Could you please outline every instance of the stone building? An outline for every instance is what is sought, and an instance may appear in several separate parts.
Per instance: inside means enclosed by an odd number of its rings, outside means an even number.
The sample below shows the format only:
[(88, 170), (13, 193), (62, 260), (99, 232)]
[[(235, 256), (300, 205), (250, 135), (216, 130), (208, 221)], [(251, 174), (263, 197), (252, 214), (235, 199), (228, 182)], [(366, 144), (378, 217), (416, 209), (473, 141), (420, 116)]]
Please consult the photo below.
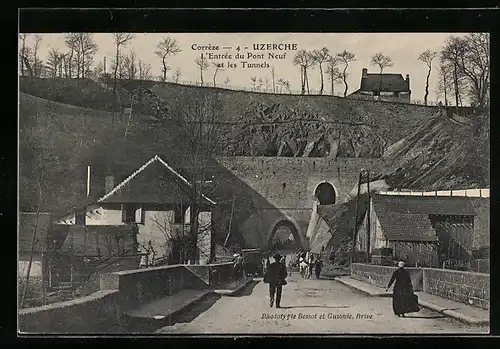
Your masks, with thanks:
[(354, 98), (370, 100), (376, 100), (397, 102), (410, 103), (411, 94), (409, 74), (406, 74), (405, 80), (401, 74), (397, 74), (385, 73), (381, 74), (377, 73), (368, 73), (367, 68), (363, 68), (361, 77), (360, 88), (349, 95), (348, 98)]
[(385, 195), (373, 194), (370, 201), (370, 244), (367, 239), (368, 223), (368, 214), (364, 212), (364, 220), (357, 233), (356, 250), (361, 251), (369, 251), (372, 255), (375, 249), (386, 248), (392, 248), (394, 260), (404, 260), (414, 266), (417, 262), (423, 266), (441, 266), (445, 263), (461, 265), (464, 269), (468, 268), (467, 264), (476, 259), (473, 252), (480, 248), (477, 237), (484, 235), (485, 231), (489, 231), (489, 215), (485, 214), (486, 210), (484, 204), (490, 199), (449, 196), (421, 196), (399, 195)]

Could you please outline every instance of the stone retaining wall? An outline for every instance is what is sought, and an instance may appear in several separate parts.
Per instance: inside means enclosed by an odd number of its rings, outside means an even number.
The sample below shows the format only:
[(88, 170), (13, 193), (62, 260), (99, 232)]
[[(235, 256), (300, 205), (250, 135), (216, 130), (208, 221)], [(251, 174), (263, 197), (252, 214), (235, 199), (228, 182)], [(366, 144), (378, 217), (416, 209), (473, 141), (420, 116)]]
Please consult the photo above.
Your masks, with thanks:
[(120, 333), (123, 331), (121, 315), (118, 306), (118, 291), (114, 290), (106, 290), (96, 292), (91, 295), (68, 301), (32, 308), (23, 309), (19, 311), (19, 332), (38, 333), (70, 334), (79, 333)]
[(122, 313), (141, 304), (176, 293), (185, 289), (209, 289), (227, 282), (232, 275), (231, 271), (232, 263), (222, 263), (207, 265), (176, 265), (115, 272), (101, 275), (100, 284), (100, 290), (90, 295), (72, 300), (34, 308), (27, 308), (19, 311), (19, 328), (21, 332), (36, 333), (59, 333), (63, 334), (86, 333), (121, 333), (124, 329)]
[[(422, 291), (466, 304), (471, 305), (485, 309), (489, 309), (490, 303), (490, 275), (482, 273), (458, 271), (446, 269), (424, 268), (405, 268), (409, 271), (412, 281), (414, 291)], [(382, 288), (386, 287), (396, 267), (382, 266), (358, 263), (353, 263), (351, 267), (351, 277), (371, 284)]]
[[(351, 276), (356, 279), (367, 282), (375, 286), (384, 288), (387, 287), (393, 273), (398, 268), (394, 267), (384, 266), (357, 263), (353, 263), (351, 267)], [(423, 273), (422, 268), (405, 268), (410, 274), (414, 291), (423, 291)]]
[(490, 275), (481, 273), (459, 271), (438, 269), (423, 268), (423, 291), (429, 293), (453, 300), (485, 309), (489, 309), (490, 305)]

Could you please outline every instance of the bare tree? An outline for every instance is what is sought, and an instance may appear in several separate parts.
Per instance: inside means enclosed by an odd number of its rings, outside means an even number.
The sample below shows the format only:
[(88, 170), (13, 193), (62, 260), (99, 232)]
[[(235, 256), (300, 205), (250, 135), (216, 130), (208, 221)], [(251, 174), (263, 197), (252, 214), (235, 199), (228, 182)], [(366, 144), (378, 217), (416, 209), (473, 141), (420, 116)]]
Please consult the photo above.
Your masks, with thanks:
[(179, 83), (179, 79), (182, 73), (181, 72), (180, 68), (177, 68), (174, 73), (175, 81), (177, 83)]
[(214, 62), (213, 65), (215, 69), (214, 71), (213, 80), (213, 86), (216, 87), (216, 78), (218, 71), (219, 73), (220, 65), (218, 63)]
[(281, 78), (279, 80), (278, 78), (277, 84), (279, 87), (280, 88), (279, 91), (280, 95), (282, 92), (282, 90), (285, 85), (285, 80)]
[(426, 64), (428, 68), (428, 70), (426, 78), (426, 83), (424, 99), (424, 104), (427, 105), (427, 101), (429, 92), (429, 79), (431, 74), (432, 66), (432, 62), (437, 55), (437, 52), (429, 50), (426, 50), (419, 55), (418, 59)]
[(25, 72), (25, 63), (24, 63), (26, 55), (26, 41), (28, 37), (29, 34), (25, 33), (23, 33), (19, 35), (19, 36), (21, 40), (20, 56), (21, 72), (21, 76), (24, 76)]
[(117, 76), (119, 67), (121, 66), (120, 61), (120, 49), (125, 46), (132, 40), (133, 40), (135, 36), (133, 34), (129, 33), (113, 33), (114, 45), (115, 43), (116, 51), (115, 59), (114, 80), (113, 91), (116, 95), (117, 81)]
[(98, 48), (97, 44), (96, 44), (92, 33), (76, 33), (74, 37), (75, 41), (77, 56), (77, 77), (85, 78), (85, 73), (89, 68), (88, 61), (91, 61), (94, 54), (97, 52)]
[(269, 78), (267, 76), (264, 80), (265, 92), (267, 93), (270, 86)]
[(312, 53), (308, 52), (304, 50), (299, 50), (293, 59), (293, 65), (299, 65), (301, 69), (301, 88), (302, 94), (305, 94), (306, 86), (307, 85), (308, 92), (309, 94), (309, 89), (307, 73), (307, 69), (312, 66), (316, 63), (313, 57)]
[(460, 87), (460, 80), (462, 80), (462, 88), (467, 90), (471, 102), (480, 107), (485, 107), (489, 105), (490, 66), (490, 38), (488, 33), (470, 33), (463, 37), (450, 37), (447, 41), (441, 53), (441, 60), (453, 68), (453, 79), (455, 90), (455, 94), (460, 96), (456, 100), (456, 102), (461, 98)]
[(203, 86), (204, 83), (203, 78), (203, 72), (208, 69), (209, 65), (209, 63), (207, 59), (203, 55), (199, 55), (201, 56), (195, 59), (195, 64), (199, 67), (200, 71), (201, 86)]
[(285, 80), (283, 84), (283, 86), (287, 89), (289, 94), (291, 94), (291, 86), (289, 81), (287, 80)]
[(56, 49), (52, 48), (49, 52), (49, 55), (46, 64), (47, 69), (50, 77), (55, 78), (56, 78), (58, 73), (60, 70), (60, 65), (62, 64), (62, 60), (63, 58), (61, 53)]
[(226, 77), (225, 81), (224, 79), (225, 87), (227, 88), (230, 81), (229, 77)]
[(333, 57), (332, 57), (328, 60), (327, 65), (326, 72), (329, 77), (331, 85), (331, 94), (333, 97), (334, 93), (334, 87), (335, 83), (343, 81), (342, 80), (342, 74), (338, 68), (337, 66), (339, 63), (339, 57), (335, 56)]
[(74, 57), (76, 50), (77, 52), (78, 44), (77, 37), (77, 33), (70, 33), (65, 36), (65, 45), (68, 47), (69, 51), (67, 55), (66, 65), (67, 75), (70, 79), (73, 77), (74, 63)]
[(41, 72), (41, 62), (38, 57), (38, 56), (40, 45), (43, 39), (41, 35), (37, 34), (36, 34), (34, 38), (33, 55), (33, 72), (35, 77), (39, 77)]
[(251, 77), (250, 79), (252, 83), (252, 88), (254, 92), (256, 89), (256, 87), (257, 77), (255, 76)]
[(260, 76), (257, 81), (257, 87), (258, 91), (260, 91), (262, 87), (263, 84), (263, 80)]
[(175, 55), (182, 51), (178, 44), (176, 40), (168, 36), (163, 38), (158, 44), (155, 53), (161, 60), (162, 64), (163, 81), (165, 82), (167, 77), (166, 76), (168, 70), (167, 67), (168, 66), (166, 61), (169, 56)]
[(219, 120), (221, 105), (219, 93), (208, 93), (204, 90), (198, 90), (194, 96), (181, 96), (173, 102), (169, 111), (170, 117), (167, 122), (176, 124), (176, 134), (179, 145), (183, 150), (174, 161), (178, 166), (186, 171), (190, 184), (188, 192), (189, 199), (190, 241), (190, 260), (194, 259), (199, 235), (210, 227), (200, 226), (198, 221), (200, 214), (210, 204), (204, 194), (209, 195), (207, 185), (213, 178), (212, 165), (212, 156), (221, 152), (224, 146), (224, 137), (220, 131), (217, 121)]
[(131, 80), (135, 80), (137, 76), (137, 72), (136, 53), (132, 50), (129, 55), (125, 56), (124, 57), (124, 69), (126, 72), (127, 79)]
[(322, 47), (324, 48), (318, 50), (318, 49), (313, 51), (313, 58), (318, 65), (319, 66), (321, 81), (320, 93), (318, 94), (322, 95), (323, 94), (324, 84), (324, 78), (323, 73), (322, 64), (327, 61), (331, 58), (329, 51), (326, 47)]
[(380, 76), (379, 91), (378, 89), (379, 94), (379, 96), (382, 89), (383, 74), (383, 70), (387, 67), (391, 67), (394, 65), (391, 58), (381, 53), (375, 53), (371, 58), (371, 64), (374, 66), (378, 66), (380, 70)]
[(139, 74), (139, 79), (142, 80), (150, 80), (152, 79), (152, 75), (151, 72), (152, 68), (150, 64), (147, 64), (142, 61), (143, 60), (139, 60), (138, 64)]
[(447, 108), (449, 104), (448, 101), (448, 94), (450, 90), (451, 88), (452, 90), (452, 82), (451, 71), (447, 65), (442, 63), (441, 63), (438, 70), (439, 76), (437, 91), (436, 91), (439, 96), (443, 96), (445, 100), (445, 105)]
[(450, 36), (447, 41), (441, 52), (441, 60), (442, 64), (446, 65), (451, 72), (452, 78), (452, 82), (455, 100), (455, 105), (457, 109), (461, 103), (463, 93), (466, 88), (466, 83), (464, 79), (463, 71), (460, 66), (462, 58), (465, 54), (466, 46), (465, 41), (459, 37)]
[(271, 68), (272, 83), (273, 87), (273, 93), (276, 93), (275, 76), (275, 69), (273, 65)]
[(347, 80), (348, 75), (347, 71), (349, 64), (350, 63), (356, 60), (355, 55), (354, 53), (349, 52), (346, 50), (342, 51), (344, 52), (338, 53), (336, 56), (340, 59), (338, 60), (344, 64), (344, 68), (342, 72), (342, 77), (345, 87), (343, 96), (345, 97), (347, 96), (348, 87)]

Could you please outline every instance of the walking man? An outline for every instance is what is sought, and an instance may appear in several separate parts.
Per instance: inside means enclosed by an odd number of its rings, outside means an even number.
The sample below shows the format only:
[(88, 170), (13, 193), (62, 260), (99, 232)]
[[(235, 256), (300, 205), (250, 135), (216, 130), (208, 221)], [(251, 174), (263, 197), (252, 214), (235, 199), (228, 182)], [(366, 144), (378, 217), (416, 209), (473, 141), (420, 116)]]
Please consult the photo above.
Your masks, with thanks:
[(273, 256), (275, 262), (270, 265), (264, 277), (264, 282), (269, 284), (270, 306), (271, 308), (274, 304), (275, 299), (276, 301), (276, 308), (281, 308), (282, 286), (287, 284), (285, 280), (287, 276), (287, 272), (285, 264), (281, 262), (281, 255), (278, 253)]

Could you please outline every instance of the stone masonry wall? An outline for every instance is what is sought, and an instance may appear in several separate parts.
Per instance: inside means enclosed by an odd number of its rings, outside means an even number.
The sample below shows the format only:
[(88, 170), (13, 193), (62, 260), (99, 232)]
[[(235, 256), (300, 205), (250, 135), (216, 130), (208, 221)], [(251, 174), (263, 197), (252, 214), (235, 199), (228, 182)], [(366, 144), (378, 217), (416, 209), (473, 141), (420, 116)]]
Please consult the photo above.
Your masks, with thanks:
[(423, 268), (423, 290), (425, 292), (475, 306), (485, 309), (489, 309), (490, 305), (490, 278), (489, 274), (438, 269)]
[[(383, 288), (387, 287), (393, 273), (398, 268), (394, 267), (373, 265), (358, 263), (353, 263), (351, 267), (351, 275), (352, 277), (361, 281), (367, 282), (375, 286)], [(423, 268), (405, 268), (410, 274), (411, 279), (414, 291), (423, 291)]]
[(83, 333), (120, 333), (124, 329), (118, 306), (117, 298), (118, 294), (117, 290), (100, 291), (88, 296), (68, 301), (32, 308), (24, 309), (19, 311), (19, 331), (26, 333), (74, 334)]

